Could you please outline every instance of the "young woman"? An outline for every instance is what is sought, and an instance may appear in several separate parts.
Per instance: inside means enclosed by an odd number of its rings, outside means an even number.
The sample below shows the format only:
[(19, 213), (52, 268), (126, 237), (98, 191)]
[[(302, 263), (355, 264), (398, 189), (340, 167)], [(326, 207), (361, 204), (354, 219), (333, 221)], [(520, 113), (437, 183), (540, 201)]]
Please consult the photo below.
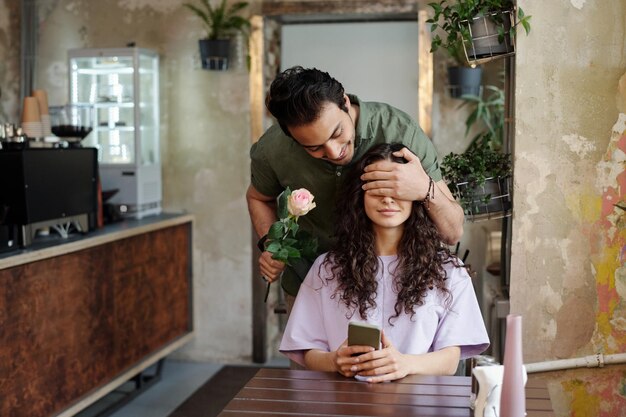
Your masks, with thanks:
[[(358, 376), (372, 383), (398, 379), (411, 374), (445, 375), (455, 373), (459, 360), (481, 353), (488, 347), (489, 342), (470, 278), (466, 270), (442, 243), (439, 233), (427, 214), (428, 200), (417, 202), (399, 200), (389, 197), (371, 196), (362, 189), (364, 183), (360, 177), (368, 165), (384, 159), (406, 164), (405, 158), (393, 154), (405, 147), (400, 144), (382, 144), (374, 147), (366, 153), (346, 180), (337, 211), (335, 248), (317, 259), (302, 284), (280, 345), (280, 351), (296, 362), (311, 370), (336, 371), (347, 377)], [(377, 350), (367, 346), (347, 346), (347, 330), (350, 320), (377, 325), (382, 329), (381, 349)]]

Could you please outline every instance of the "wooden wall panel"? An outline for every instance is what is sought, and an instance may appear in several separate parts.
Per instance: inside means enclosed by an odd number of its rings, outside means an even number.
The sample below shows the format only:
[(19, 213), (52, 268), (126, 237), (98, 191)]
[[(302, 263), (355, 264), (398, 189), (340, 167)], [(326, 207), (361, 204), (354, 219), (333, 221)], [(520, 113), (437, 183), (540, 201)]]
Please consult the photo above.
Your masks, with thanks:
[(92, 390), (104, 384), (151, 353), (191, 330), (190, 303), (190, 224), (185, 224), (132, 237), (77, 252), (0, 271), (0, 415), (4, 417), (44, 417), (63, 410)]

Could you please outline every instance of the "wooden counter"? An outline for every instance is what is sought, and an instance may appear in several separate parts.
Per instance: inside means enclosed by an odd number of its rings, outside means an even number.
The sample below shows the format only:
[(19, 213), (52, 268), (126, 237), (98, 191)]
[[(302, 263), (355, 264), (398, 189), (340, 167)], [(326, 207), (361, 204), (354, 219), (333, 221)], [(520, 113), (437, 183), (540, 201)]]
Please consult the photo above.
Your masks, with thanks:
[(56, 242), (37, 243), (29, 249), (0, 255), (0, 415), (8, 417), (70, 416), (92, 403), (188, 341), (192, 335), (191, 235), (193, 217), (188, 215), (162, 215), (112, 225), (98, 231)]

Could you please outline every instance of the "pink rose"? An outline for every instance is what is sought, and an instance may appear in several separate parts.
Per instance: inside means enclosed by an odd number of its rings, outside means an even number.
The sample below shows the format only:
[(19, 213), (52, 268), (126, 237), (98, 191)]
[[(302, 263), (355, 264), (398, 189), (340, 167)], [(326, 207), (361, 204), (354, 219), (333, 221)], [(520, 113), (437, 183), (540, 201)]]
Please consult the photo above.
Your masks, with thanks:
[(317, 206), (313, 201), (314, 197), (307, 189), (303, 188), (292, 191), (288, 199), (287, 205), (289, 213), (293, 216), (297, 217), (305, 215), (311, 210)]

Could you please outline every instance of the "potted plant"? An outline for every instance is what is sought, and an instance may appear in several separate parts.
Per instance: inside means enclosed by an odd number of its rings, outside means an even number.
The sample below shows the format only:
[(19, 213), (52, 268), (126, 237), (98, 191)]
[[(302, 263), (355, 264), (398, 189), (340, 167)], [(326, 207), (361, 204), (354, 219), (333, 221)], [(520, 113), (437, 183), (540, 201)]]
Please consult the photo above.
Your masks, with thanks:
[(447, 35), (443, 38), (436, 34), (432, 37), (431, 50), (435, 51), (441, 47), (448, 50), (458, 48), (457, 43), (461, 42), (467, 62), (472, 65), (480, 64), (496, 58), (511, 55), (514, 51), (514, 40), (517, 25), (521, 24), (527, 34), (530, 30), (530, 16), (526, 16), (521, 8), (517, 8), (517, 22), (514, 21), (514, 14), (515, 4), (513, 0), (461, 0), (454, 2), (447, 0), (442, 0), (438, 3), (428, 3), (434, 11), (434, 17), (427, 20), (433, 32), (439, 28)]
[(461, 154), (451, 153), (444, 157), (441, 166), (443, 176), (450, 185), (454, 195), (459, 201), (464, 209), (466, 215), (473, 219), (477, 215), (487, 215), (490, 219), (494, 213), (507, 213), (511, 207), (509, 188), (510, 177), (512, 172), (510, 154), (501, 152), (504, 135), (504, 91), (496, 86), (486, 86), (487, 94), (475, 96), (469, 95), (462, 96), (465, 101), (458, 107), (470, 106), (471, 110), (465, 122), (466, 128), (466, 135), (476, 126), (481, 127), (480, 131), (471, 141), (466, 151)]
[(199, 0), (200, 6), (189, 3), (183, 4), (199, 17), (204, 22), (207, 32), (207, 37), (198, 41), (202, 63), (202, 68), (212, 70), (226, 70), (228, 67), (228, 61), (230, 49), (230, 40), (238, 32), (245, 35), (250, 27), (249, 20), (236, 14), (248, 6), (248, 2), (236, 2), (229, 6), (227, 4), (227, 0), (223, 0), (216, 6), (212, 6), (208, 0)]
[[(472, 95), (476, 96), (480, 94), (482, 79), (482, 67), (472, 67), (468, 65), (460, 38), (456, 42), (449, 44), (445, 48), (450, 56), (454, 61), (455, 65), (448, 66), (448, 90), (452, 98), (460, 98), (465, 95)], [(437, 49), (435, 47), (431, 52)]]
[(466, 215), (473, 219), (478, 215), (485, 215), (491, 218), (496, 213), (504, 215), (511, 209), (511, 201), (509, 191), (509, 183), (512, 172), (512, 167), (510, 154), (497, 151), (486, 146), (473, 146), (461, 154), (450, 153), (444, 157), (441, 166), (443, 176), (451, 186), (452, 193), (459, 201)]
[(485, 130), (477, 134), (471, 141), (469, 147), (484, 146), (494, 150), (499, 150), (502, 148), (504, 135), (504, 109), (505, 101), (504, 90), (496, 86), (490, 85), (485, 86), (486, 92), (482, 91), (477, 95), (462, 95), (463, 101), (459, 107), (460, 108), (468, 106), (472, 108), (465, 122), (466, 128), (465, 135), (467, 136), (472, 128), (477, 123), (481, 123)]

